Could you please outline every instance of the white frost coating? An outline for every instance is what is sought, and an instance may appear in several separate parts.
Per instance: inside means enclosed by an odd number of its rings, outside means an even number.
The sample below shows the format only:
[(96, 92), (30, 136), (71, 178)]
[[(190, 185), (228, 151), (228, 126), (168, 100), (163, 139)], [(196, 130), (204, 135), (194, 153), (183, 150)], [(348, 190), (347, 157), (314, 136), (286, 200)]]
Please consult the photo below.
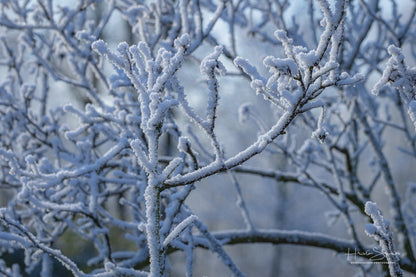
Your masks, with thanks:
[(298, 70), (297, 66), (293, 60), (289, 58), (282, 59), (280, 58), (276, 58), (271, 56), (267, 56), (263, 61), (263, 64), (267, 67), (271, 67), (276, 68), (276, 69), (284, 74), (289, 74), (293, 76), (297, 75), (298, 74)]
[(288, 38), (286, 31), (281, 30), (277, 30), (274, 34), (277, 39), (281, 42), (283, 46), (285, 51), (285, 55), (288, 57), (292, 57), (293, 58), (294, 51), (293, 50), (293, 39)]
[(165, 180), (170, 174), (184, 162), (182, 158), (178, 157), (176, 157), (166, 166), (162, 173), (160, 178), (161, 180)]
[[(362, 208), (362, 199), (373, 198), (386, 182), (394, 193), (395, 182), (390, 172), (392, 157), (384, 157), (381, 137), (385, 128), (408, 141), (399, 150), (406, 155), (415, 156), (414, 132), (401, 112), (406, 109), (412, 121), (416, 118), (415, 98), (416, 68), (408, 68), (399, 48), (389, 47), (387, 66), (385, 46), (390, 43), (407, 47), (415, 36), (413, 18), (398, 16), (398, 0), (390, 0), (392, 9), (377, 13), (377, 0), (360, 1), (346, 10), (347, 0), (302, 0), (310, 4), (301, 13), (293, 12), (293, 1), (263, 1), (269, 8), (255, 1), (163, 0), (159, 1), (101, 0), (99, 16), (92, 18), (97, 1), (73, 1), (73, 5), (57, 7), (53, 0), (33, 1), (0, 1), (0, 23), (3, 33), (0, 37), (0, 170), (1, 189), (10, 191), (0, 215), (0, 244), (5, 253), (24, 247), (26, 265), (15, 264), (13, 268), (0, 257), (0, 272), (8, 276), (30, 271), (42, 262), (42, 275), (52, 275), (52, 259), (59, 261), (77, 277), (166, 276), (170, 271), (169, 251), (181, 252), (177, 257), (187, 256), (182, 268), (190, 277), (194, 271), (196, 248), (210, 248), (235, 276), (243, 276), (237, 264), (225, 251), (228, 244), (262, 242), (317, 246), (343, 253), (356, 247), (361, 251), (371, 250), (368, 242), (358, 239), (364, 231), (350, 216), (351, 211)], [(352, 237), (348, 241), (300, 231), (260, 230), (251, 221), (238, 184), (266, 178), (278, 182), (320, 191), (335, 208), (337, 217), (343, 217)], [(238, 201), (246, 225), (236, 230), (212, 232), (197, 219), (189, 223), (192, 212), (187, 205), (195, 189), (209, 181), (206, 177), (223, 178), (225, 173), (233, 177), (233, 183), (224, 182), (224, 199), (232, 201), (236, 198), (226, 187), (235, 183)], [(407, 257), (400, 262), (413, 271), (415, 210), (403, 212), (401, 198), (391, 193), (395, 231), (401, 239), (397, 248)], [(62, 247), (58, 242), (67, 229), (96, 249), (87, 253), (91, 270), (85, 274), (56, 248)], [(368, 95), (371, 79), (347, 90), (360, 79), (354, 72), (363, 72), (376, 79), (386, 67), (383, 83), (395, 91), (382, 99)], [(117, 41), (119, 36), (110, 36), (108, 41), (96, 41), (114, 22), (114, 14), (130, 23), (118, 25), (116, 32), (129, 34), (139, 42), (136, 46)], [(389, 223), (384, 218), (367, 227), (367, 233), (389, 246)], [(64, 107), (52, 99), (68, 90), (77, 93), (77, 103)], [(266, 159), (285, 157), (285, 171), (265, 170)], [(329, 130), (331, 142), (324, 144), (297, 134), (297, 130), (312, 133), (319, 121), (315, 136), (323, 140)], [(200, 100), (195, 94), (205, 93), (208, 106), (206, 115), (198, 102), (194, 111), (186, 99)], [(220, 82), (219, 74), (232, 59), (236, 70), (227, 74)], [(250, 119), (252, 124), (244, 126), (235, 124), (236, 106), (251, 100), (238, 109), (240, 122)], [(253, 50), (248, 60), (236, 55), (245, 53), (241, 44), (248, 44)], [(123, 235), (131, 250), (119, 249), (117, 235)], [(204, 194), (215, 213), (219, 206), (211, 194)], [(324, 121), (313, 109), (321, 106), (328, 108)], [(195, 86), (201, 71), (208, 90)], [(238, 137), (242, 132), (252, 139), (249, 147)], [(286, 30), (277, 30), (274, 38), (270, 31), (273, 22)], [(251, 200), (262, 202), (269, 191), (258, 191), (260, 198)], [(282, 212), (289, 210), (284, 201), (277, 201)], [(407, 50), (406, 59), (410, 64), (415, 53)], [(240, 94), (233, 94), (223, 89), (241, 88)], [(371, 174), (365, 178), (356, 173), (357, 168)], [(378, 264), (366, 269), (370, 275), (377, 271)], [(345, 192), (334, 181), (349, 187)], [(374, 27), (383, 35), (372, 36)], [(313, 218), (302, 222), (306, 228)], [(409, 199), (416, 207), (413, 193)], [(247, 160), (252, 166), (242, 166)], [(314, 10), (319, 4), (322, 12)], [(138, 267), (151, 272), (138, 271)]]
[[(107, 46), (102, 40), (99, 40), (92, 43), (92, 49), (98, 53), (106, 57), (113, 63), (117, 66), (121, 68), (125, 65), (124, 61), (121, 57), (117, 56), (110, 51)], [(124, 48), (120, 44), (118, 49), (122, 50)]]
[(285, 31), (283, 30), (276, 30), (274, 34), (277, 39), (282, 40), (287, 39), (287, 35)]
[(368, 235), (372, 235), (376, 234), (377, 230), (377, 227), (373, 224), (366, 224), (365, 227), (365, 231)]
[(38, 207), (40, 208), (47, 209), (55, 211), (70, 211), (76, 213), (83, 211), (85, 206), (84, 203), (79, 202), (77, 203), (68, 203), (60, 204), (48, 201), (41, 201), (32, 196), (31, 196), (26, 199), (30, 200), (33, 205)]
[(339, 67), (339, 64), (337, 62), (329, 61), (327, 63), (316, 72), (315, 71), (312, 75), (312, 79), (314, 79), (314, 80), (331, 71)]
[(104, 266), (106, 271), (114, 271), (116, 267), (114, 263), (107, 261), (109, 262), (106, 262)]
[[(336, 0), (333, 11), (333, 18), (336, 19), (340, 18), (342, 17), (342, 13), (345, 12), (345, 8), (347, 5), (348, 1), (344, 0)], [(334, 22), (335, 24), (337, 23), (335, 22)]]
[(149, 183), (146, 188), (144, 196), (145, 200), (146, 208), (146, 218), (147, 222), (146, 225), (147, 243), (149, 248), (150, 262), (150, 268), (151, 276), (161, 276), (162, 262), (160, 252), (161, 254), (160, 228), (160, 224), (158, 210), (159, 210), (160, 202), (159, 193), (157, 187), (157, 181), (154, 176), (150, 175), (149, 179)]
[(371, 91), (374, 95), (378, 95), (382, 88), (388, 83), (390, 75), (392, 72), (392, 68), (388, 67), (385, 67), (387, 68), (383, 71), (383, 75), (381, 77), (374, 86), (374, 87)]
[(408, 112), (409, 116), (415, 127), (416, 129), (416, 102), (415, 100), (411, 100), (408, 105)]
[(289, 108), (296, 104), (301, 96), (300, 94), (296, 94), (296, 90), (293, 94), (291, 91), (284, 89), (281, 93), (283, 97), (287, 102), (287, 104), (286, 108)]
[(370, 216), (373, 216), (377, 218), (380, 216), (380, 212), (377, 207), (376, 204), (376, 203), (369, 201), (365, 203), (365, 213)]
[(130, 22), (131, 23), (137, 22), (136, 21), (136, 20), (143, 16), (146, 12), (146, 10), (144, 6), (139, 5), (135, 5), (130, 7), (129, 7), (126, 12), (126, 16), (127, 15)]
[(97, 202), (99, 195), (98, 196), (99, 192), (98, 184), (99, 180), (98, 179), (98, 175), (95, 173), (97, 172), (92, 172), (89, 181), (90, 189), (89, 210), (92, 215), (95, 216), (97, 215)]
[(325, 142), (328, 135), (326, 124), (324, 124), (324, 122), (326, 115), (325, 116), (326, 112), (325, 107), (322, 107), (321, 113), (319, 118), (318, 120), (317, 129), (312, 133), (312, 137), (316, 137), (321, 143), (324, 143)]
[(106, 272), (95, 274), (91, 276), (98, 277), (103, 277), (122, 276), (143, 277), (147, 277), (149, 276), (147, 272), (139, 271), (132, 268), (126, 268), (120, 267), (113, 263), (113, 262), (108, 261), (104, 263), (104, 268)]
[(35, 163), (35, 159), (33, 155), (27, 155), (25, 159), (28, 164), (34, 164)]
[(368, 236), (372, 237), (379, 242), (384, 257), (388, 262), (389, 270), (391, 276), (403, 276), (403, 273), (400, 267), (399, 262), (399, 254), (395, 252), (393, 240), (393, 235), (390, 228), (390, 222), (383, 217), (381, 211), (377, 207), (375, 203), (368, 200), (365, 205), (365, 213), (370, 216), (374, 223), (372, 224), (366, 224), (365, 231)]
[(314, 50), (312, 50), (307, 53), (299, 53), (298, 56), (304, 68), (308, 68), (313, 66), (317, 64), (316, 63), (318, 59), (316, 55), (316, 51)]
[(415, 103), (416, 95), (416, 68), (410, 68), (405, 64), (403, 55), (401, 49), (391, 44), (388, 48), (388, 52), (391, 56), (389, 59), (381, 77), (378, 81), (374, 86), (372, 90), (373, 94), (377, 95), (384, 86), (387, 85), (399, 91), (402, 99), (407, 106), (407, 111), (410, 118), (414, 126), (416, 127), (416, 107)]
[(264, 78), (258, 73), (257, 69), (248, 62), (249, 61), (240, 57), (236, 57), (238, 58), (234, 59), (234, 64), (238, 67), (242, 69), (246, 74), (250, 76), (253, 81), (256, 80), (260, 80), (264, 85), (266, 82), (265, 78)]
[(80, 30), (82, 31), (78, 31), (75, 36), (76, 36), (76, 38), (80, 40), (84, 40), (88, 42), (92, 42), (97, 39), (96, 38), (96, 37), (92, 35), (88, 32), (85, 30)]
[(145, 168), (150, 169), (151, 167), (150, 162), (149, 164), (149, 159), (146, 153), (145, 152), (144, 147), (141, 141), (137, 139), (136, 139), (130, 142), (131, 149), (132, 148), (135, 154), (138, 159), (139, 163)]
[(340, 86), (343, 85), (353, 85), (358, 83), (364, 80), (364, 75), (360, 73), (358, 73), (351, 77), (346, 72), (342, 72), (346, 74), (342, 74), (341, 76), (341, 79), (336, 82), (336, 84)]
[(401, 49), (397, 47), (394, 45), (389, 45), (387, 49), (389, 54), (396, 57), (396, 59), (400, 61), (404, 59), (404, 56), (402, 54)]
[(255, 91), (256, 89), (256, 93), (259, 89), (261, 89), (265, 87), (264, 81), (263, 83), (263, 80), (255, 79), (257, 80), (253, 80), (250, 85), (251, 85), (251, 89), (252, 87)]
[(216, 46), (213, 53), (210, 54), (203, 59), (200, 65), (200, 69), (201, 73), (206, 75), (206, 77), (208, 84), (209, 94), (207, 108), (206, 110), (208, 127), (211, 133), (213, 131), (216, 117), (216, 110), (218, 105), (219, 97), (219, 83), (216, 76), (217, 71), (221, 74), (225, 73), (226, 70), (224, 66), (219, 60), (219, 58), (223, 51), (223, 46)]
[(214, 52), (205, 57), (202, 61), (200, 65), (200, 69), (201, 73), (209, 75), (213, 69), (218, 69), (221, 73), (225, 72), (225, 68), (221, 62), (217, 60), (223, 52), (223, 47), (221, 46), (217, 46), (214, 48)]
[(393, 87), (403, 91), (407, 94), (408, 93), (415, 94), (414, 84), (415, 82), (415, 76), (414, 71), (406, 66), (404, 62), (404, 57), (401, 51), (401, 49), (391, 44), (388, 48), (388, 52), (391, 56), (387, 63), (381, 77), (375, 85), (372, 91), (373, 94), (377, 95), (384, 86), (388, 84)]
[(177, 149), (182, 152), (186, 152), (188, 151), (187, 147), (191, 145), (189, 139), (187, 137), (181, 136), (180, 138), (179, 136), (178, 142)]
[(176, 238), (188, 227), (196, 220), (198, 220), (198, 218), (196, 215), (192, 215), (188, 217), (175, 227), (171, 232), (165, 239), (163, 243), (163, 248), (165, 248)]
[(191, 36), (190, 38), (189, 34), (183, 34), (182, 36), (176, 39), (175, 38), (174, 44), (176, 48), (177, 48), (189, 45), (189, 44), (191, 41)]
[(92, 45), (92, 49), (93, 49), (99, 53), (103, 54), (107, 52), (108, 50), (108, 49), (103, 40), (99, 40), (95, 41)]

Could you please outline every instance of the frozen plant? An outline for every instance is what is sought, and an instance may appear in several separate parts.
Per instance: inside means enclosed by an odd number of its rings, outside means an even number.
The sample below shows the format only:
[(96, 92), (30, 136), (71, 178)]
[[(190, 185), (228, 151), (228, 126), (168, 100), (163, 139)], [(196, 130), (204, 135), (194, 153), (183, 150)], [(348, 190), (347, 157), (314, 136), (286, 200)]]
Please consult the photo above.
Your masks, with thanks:
[(368, 201), (365, 206), (365, 211), (368, 216), (370, 216), (374, 223), (372, 224), (366, 224), (365, 231), (367, 235), (374, 238), (380, 245), (383, 256), (386, 258), (389, 268), (391, 276), (403, 276), (403, 273), (398, 262), (399, 260), (398, 253), (395, 252), (394, 248), (393, 237), (392, 233), (390, 229), (390, 222), (384, 218), (381, 212), (377, 207), (375, 203)]
[[(416, 157), (416, 129), (408, 121), (416, 122), (415, 70), (405, 65), (415, 60), (414, 44), (416, 3), (409, 3), (403, 15), (401, 1), (355, 0), (252, 1), (246, 0), (93, 0), (71, 1), (46, 0), (0, 1), (0, 189), (0, 274), (7, 276), (41, 275), (46, 276), (168, 276), (180, 267), (182, 275), (191, 276), (208, 269), (198, 266), (199, 249), (209, 249), (222, 264), (225, 276), (267, 275), (270, 265), (266, 257), (262, 259), (261, 272), (250, 272), (250, 267), (227, 246), (260, 243), (311, 246), (342, 254), (354, 249), (364, 260), (377, 254), (363, 228), (369, 214), (375, 223), (367, 225), (366, 232), (380, 242), (384, 253), (400, 252), (400, 256), (385, 255), (391, 269), (377, 265), (339, 264), (365, 275), (416, 273), (414, 223), (416, 219), (410, 194), (402, 203), (405, 188), (400, 185), (415, 179), (413, 171), (397, 167), (398, 162), (412, 162)], [(381, 209), (389, 210), (392, 223), (388, 225), (374, 205), (385, 191), (389, 200)], [(213, 224), (194, 202), (210, 204), (206, 209), (214, 215), (214, 222), (227, 215), (227, 225)], [(278, 219), (271, 209), (258, 210), (267, 204), (268, 196), (279, 210)], [(277, 263), (271, 275), (286, 274), (282, 264)], [(312, 214), (298, 219), (301, 208)], [(393, 249), (392, 234), (401, 238)], [(220, 197), (224, 197), (228, 208), (221, 209)], [(321, 227), (327, 213), (330, 227)], [(263, 191), (252, 188), (259, 183), (265, 184)], [(203, 187), (215, 188), (209, 193), (200, 193)], [(240, 215), (232, 216), (232, 201)], [(316, 207), (327, 212), (312, 212)], [(270, 224), (261, 223), (265, 217)]]

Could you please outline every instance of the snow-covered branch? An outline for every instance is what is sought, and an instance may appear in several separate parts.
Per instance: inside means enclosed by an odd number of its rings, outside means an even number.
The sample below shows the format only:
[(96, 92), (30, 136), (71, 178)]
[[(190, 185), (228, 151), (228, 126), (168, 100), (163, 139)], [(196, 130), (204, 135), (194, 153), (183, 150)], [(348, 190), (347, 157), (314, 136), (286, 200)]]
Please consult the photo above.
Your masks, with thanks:
[[(221, 275), (211, 270), (218, 268), (236, 276), (266, 276), (271, 258), (275, 274), (283, 274), (280, 268), (302, 258), (303, 252), (287, 257), (281, 253), (280, 244), (308, 246), (334, 251), (364, 276), (381, 274), (382, 266), (351, 263), (351, 253), (367, 262), (373, 262), (378, 250), (371, 248), (363, 230), (369, 214), (375, 223), (367, 226), (366, 232), (382, 244), (383, 253), (400, 252), (402, 257), (386, 256), (394, 274), (400, 276), (401, 270), (416, 273), (415, 245), (414, 162), (416, 155), (416, 110), (414, 52), (416, 5), (392, 1), (303, 0), (299, 6), (293, 6), (299, 1), (187, 0), (17, 1), (0, 1), (0, 274), (17, 277), (24, 273), (49, 277), (67, 274), (78, 276), (116, 276)], [(256, 260), (257, 252), (231, 249), (249, 243), (265, 243), (273, 245), (274, 254), (261, 259), (257, 268), (246, 261)], [(379, 208), (391, 212), (392, 226), (385, 224), (372, 202), (387, 203)], [(313, 276), (329, 272), (324, 262), (306, 266)], [(211, 265), (197, 248), (209, 249), (223, 268)], [(400, 238), (392, 249), (392, 232)], [(289, 267), (284, 275), (297, 275)]]

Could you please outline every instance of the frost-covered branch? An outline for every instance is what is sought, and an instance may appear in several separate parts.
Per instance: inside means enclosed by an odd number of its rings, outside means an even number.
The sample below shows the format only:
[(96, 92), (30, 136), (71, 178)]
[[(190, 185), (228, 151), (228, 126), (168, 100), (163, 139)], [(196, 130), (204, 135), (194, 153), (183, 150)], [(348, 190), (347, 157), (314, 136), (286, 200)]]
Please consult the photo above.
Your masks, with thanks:
[[(264, 276), (269, 265), (267, 258), (273, 259), (274, 268), (302, 258), (294, 251), (293, 257), (279, 254), (281, 244), (319, 247), (347, 255), (352, 251), (369, 263), (377, 253), (361, 235), (369, 201), (380, 203), (380, 191), (387, 191), (386, 208), (393, 219), (391, 227), (377, 223), (377, 213), (370, 213), (375, 222), (366, 231), (390, 247), (392, 231), (401, 239), (395, 246), (404, 256), (387, 258), (396, 267), (392, 272), (416, 272), (414, 254), (416, 217), (412, 184), (407, 189), (401, 184), (414, 182), (413, 162), (416, 158), (416, 136), (411, 121), (416, 123), (415, 70), (411, 66), (416, 59), (414, 17), (416, 6), (409, 4), (407, 10), (400, 1), (303, 0), (299, 10), (294, 1), (192, 0), (55, 1), (51, 0), (25, 1), (0, 1), (0, 202), (1, 210), (0, 239), (0, 274), (19, 277), (22, 272), (47, 276), (70, 274), (77, 276), (156, 276), (204, 274), (214, 275), (206, 262), (199, 262), (201, 253), (196, 248), (210, 249), (230, 273), (239, 276)], [(262, 242), (272, 244), (276, 253), (263, 258), (259, 267), (247, 264), (258, 252), (234, 251), (227, 246)], [(379, 273), (380, 267), (353, 264), (354, 268), (372, 276)], [(318, 271), (328, 273), (325, 263), (311, 263)], [(260, 267), (264, 272), (250, 272)]]
[(365, 228), (366, 234), (372, 237), (379, 242), (383, 254), (386, 258), (388, 262), (391, 276), (403, 276), (403, 273), (400, 267), (398, 253), (395, 252), (393, 241), (393, 235), (390, 229), (390, 224), (382, 215), (381, 211), (377, 207), (375, 203), (371, 202), (367, 202), (365, 208), (365, 212), (370, 216), (374, 223), (372, 224), (367, 224)]

